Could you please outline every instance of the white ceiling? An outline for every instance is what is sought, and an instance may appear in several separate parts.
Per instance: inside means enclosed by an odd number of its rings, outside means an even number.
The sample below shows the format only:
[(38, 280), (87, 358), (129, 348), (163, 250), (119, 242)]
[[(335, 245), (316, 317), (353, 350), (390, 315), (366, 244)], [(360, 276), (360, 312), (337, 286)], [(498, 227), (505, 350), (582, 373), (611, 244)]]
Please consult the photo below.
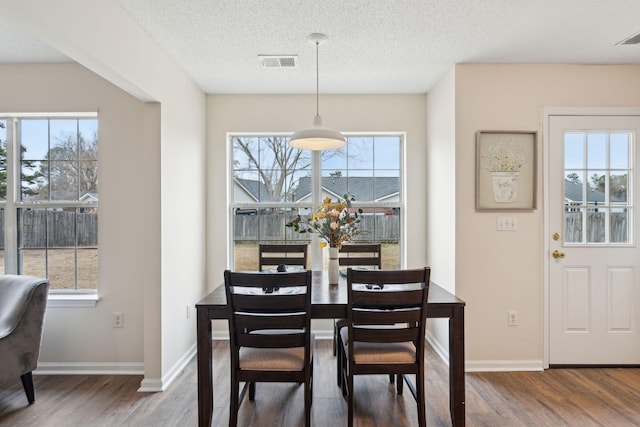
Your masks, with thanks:
[[(455, 63), (552, 63), (617, 64), (640, 63), (640, 45), (616, 45), (640, 31), (640, 0), (316, 0), (107, 0), (117, 2), (186, 72), (206, 93), (315, 93), (315, 46), (305, 39), (309, 33), (320, 32), (328, 35), (328, 41), (320, 45), (320, 93), (426, 93)], [(0, 63), (65, 61), (69, 59), (10, 23), (0, 15)], [(298, 55), (298, 68), (263, 68), (258, 59), (259, 54)]]

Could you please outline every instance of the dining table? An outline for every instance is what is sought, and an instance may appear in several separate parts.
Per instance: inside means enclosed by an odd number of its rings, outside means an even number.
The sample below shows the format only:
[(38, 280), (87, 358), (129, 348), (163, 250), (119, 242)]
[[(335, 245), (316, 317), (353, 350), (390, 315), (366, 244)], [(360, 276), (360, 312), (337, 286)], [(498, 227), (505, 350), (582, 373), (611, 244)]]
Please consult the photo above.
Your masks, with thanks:
[[(427, 311), (427, 318), (448, 318), (449, 332), (449, 390), (450, 412), (452, 426), (465, 426), (464, 314), (465, 302), (435, 283), (430, 281)], [(214, 392), (213, 377), (212, 319), (229, 319), (230, 315), (227, 303), (224, 284), (213, 290), (196, 304), (197, 318), (197, 370), (198, 392), (198, 418), (199, 426), (211, 426), (212, 421)], [(327, 272), (313, 271), (312, 276), (311, 317), (315, 319), (347, 318), (347, 279), (340, 275), (339, 284), (329, 284)]]

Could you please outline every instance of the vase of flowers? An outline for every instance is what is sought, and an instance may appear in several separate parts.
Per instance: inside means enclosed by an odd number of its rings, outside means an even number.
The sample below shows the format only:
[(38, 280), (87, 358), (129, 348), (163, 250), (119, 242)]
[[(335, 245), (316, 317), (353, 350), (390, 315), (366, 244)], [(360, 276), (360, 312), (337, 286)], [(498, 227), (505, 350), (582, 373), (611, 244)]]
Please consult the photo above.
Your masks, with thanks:
[(505, 141), (502, 141), (494, 145), (489, 149), (489, 153), (486, 157), (486, 168), (491, 174), (494, 199), (495, 203), (513, 203), (517, 201), (518, 195), (517, 189), (518, 185), (518, 178), (525, 159), (520, 153), (514, 141), (511, 138)]
[(329, 247), (328, 275), (329, 280), (329, 284), (337, 284), (339, 280), (339, 263), (338, 258), (339, 248), (335, 247)]
[(356, 199), (348, 197), (346, 193), (343, 198), (333, 202), (329, 197), (326, 197), (309, 219), (304, 219), (299, 215), (285, 226), (292, 228), (296, 231), (302, 233), (316, 233), (321, 240), (320, 247), (329, 247), (329, 284), (338, 284), (338, 252), (343, 243), (350, 241), (355, 236), (359, 233), (358, 224), (360, 223), (362, 210), (352, 208), (352, 202)]

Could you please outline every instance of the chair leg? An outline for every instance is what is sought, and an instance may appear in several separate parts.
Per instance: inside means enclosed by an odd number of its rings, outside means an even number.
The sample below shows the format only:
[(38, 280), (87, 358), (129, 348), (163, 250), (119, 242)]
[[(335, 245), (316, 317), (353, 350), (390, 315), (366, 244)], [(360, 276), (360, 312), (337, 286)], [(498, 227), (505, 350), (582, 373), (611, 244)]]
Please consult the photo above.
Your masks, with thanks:
[(420, 372), (420, 373), (416, 375), (417, 399), (416, 397), (417, 403), (418, 417), (419, 427), (426, 427), (426, 398), (424, 380), (424, 372)]
[(28, 404), (33, 404), (35, 400), (35, 396), (32, 375), (32, 371), (27, 373), (23, 374), (20, 378), (28, 400)]
[(333, 355), (336, 356), (338, 352), (338, 329), (337, 325), (334, 320), (333, 342)]
[(396, 387), (398, 395), (402, 395), (403, 394), (403, 390), (404, 380), (402, 374), (397, 374)]
[(342, 384), (342, 374), (341, 369), (342, 371), (343, 357), (342, 358), (343, 353), (342, 348), (335, 348), (338, 346), (342, 346), (341, 338), (337, 337), (338, 338), (334, 338), (338, 341), (334, 344), (334, 349), (336, 357), (337, 384), (340, 388)]
[(353, 427), (354, 407), (354, 402), (353, 375), (347, 375), (347, 393), (348, 415), (348, 427)]
[(250, 401), (254, 401), (255, 399), (256, 387), (256, 383), (254, 382), (250, 382), (249, 387), (249, 399)]
[(312, 394), (312, 383), (310, 378), (309, 381), (305, 382), (304, 397), (305, 424), (306, 427), (311, 427), (311, 416)]
[(343, 346), (341, 342), (340, 346), (338, 350), (339, 363), (338, 364), (338, 378), (339, 386), (342, 392), (343, 398), (347, 399), (347, 369), (348, 367), (347, 356)]

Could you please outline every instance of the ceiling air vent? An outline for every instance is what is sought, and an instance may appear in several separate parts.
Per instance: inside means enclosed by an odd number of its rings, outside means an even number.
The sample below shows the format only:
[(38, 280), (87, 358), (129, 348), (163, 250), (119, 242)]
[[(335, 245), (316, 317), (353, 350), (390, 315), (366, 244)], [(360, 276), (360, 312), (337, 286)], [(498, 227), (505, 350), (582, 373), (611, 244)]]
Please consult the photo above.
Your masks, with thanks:
[(640, 44), (640, 32), (639, 32), (617, 43), (619, 45), (627, 45)]
[(262, 65), (266, 68), (295, 68), (297, 64), (297, 55), (257, 55)]

